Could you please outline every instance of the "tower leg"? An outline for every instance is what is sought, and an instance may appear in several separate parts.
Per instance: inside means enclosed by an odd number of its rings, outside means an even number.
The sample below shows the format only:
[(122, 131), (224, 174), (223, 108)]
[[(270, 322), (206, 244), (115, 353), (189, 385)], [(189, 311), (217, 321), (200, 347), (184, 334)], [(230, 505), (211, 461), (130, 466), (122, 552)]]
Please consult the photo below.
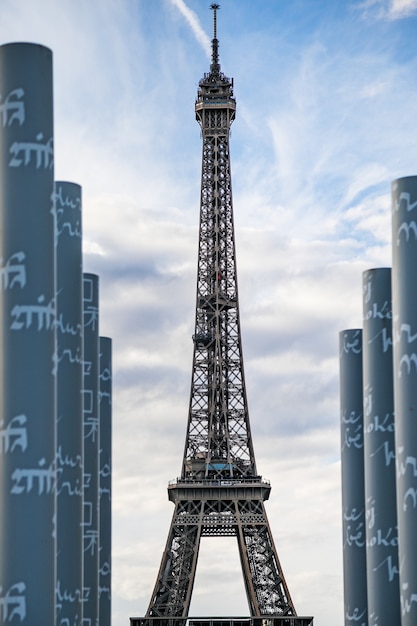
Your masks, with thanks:
[(201, 536), (203, 503), (189, 501), (176, 504), (166, 545), (157, 579), (146, 617), (187, 617), (193, 588)]
[(294, 608), (274, 544), (263, 502), (259, 501), (237, 501), (237, 508), (238, 530), (237, 534), (240, 557), (251, 616), (270, 615), (297, 615)]

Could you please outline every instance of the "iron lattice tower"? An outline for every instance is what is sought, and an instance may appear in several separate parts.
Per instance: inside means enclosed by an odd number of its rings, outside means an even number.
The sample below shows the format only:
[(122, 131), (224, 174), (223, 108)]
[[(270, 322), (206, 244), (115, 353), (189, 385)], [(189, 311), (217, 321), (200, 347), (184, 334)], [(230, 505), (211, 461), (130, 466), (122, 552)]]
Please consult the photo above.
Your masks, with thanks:
[(201, 536), (236, 536), (238, 545), (246, 592), (251, 616), (289, 616), (296, 615), (275, 548), (263, 502), (269, 497), (270, 485), (257, 474), (248, 413), (241, 343), (233, 215), (229, 143), (230, 127), (235, 118), (236, 102), (233, 96), (233, 82), (220, 71), (216, 19), (217, 4), (212, 4), (214, 28), (210, 71), (200, 80), (195, 107), (196, 117), (202, 132), (202, 169), (196, 310), (192, 375), (188, 423), (181, 477), (168, 486), (169, 499), (176, 504), (166, 546), (146, 617), (188, 617)]

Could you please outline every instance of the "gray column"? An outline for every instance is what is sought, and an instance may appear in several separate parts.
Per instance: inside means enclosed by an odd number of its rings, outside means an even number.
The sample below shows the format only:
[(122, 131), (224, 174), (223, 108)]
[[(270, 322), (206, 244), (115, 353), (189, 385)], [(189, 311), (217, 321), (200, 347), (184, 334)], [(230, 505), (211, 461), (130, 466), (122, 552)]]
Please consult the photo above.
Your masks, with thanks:
[(57, 626), (64, 626), (82, 623), (83, 575), (83, 438), (84, 434), (83, 423), (83, 297), (81, 219), (81, 186), (68, 182), (56, 182), (55, 187), (55, 206), (57, 221), (57, 349), (58, 387), (57, 452)]
[(55, 219), (54, 208), (52, 51), (40, 45), (20, 43), (0, 46), (0, 290), (1, 297), (0, 416), (0, 623), (55, 624), (55, 504), (56, 500), (55, 477), (56, 372), (55, 367)]
[(400, 608), (398, 562), (398, 538), (397, 527), (394, 416), (392, 344), (391, 270), (387, 268), (379, 268), (363, 272), (363, 384), (364, 406), (364, 456), (365, 478), (368, 610), (369, 626), (390, 626), (400, 623)]
[(362, 382), (362, 330), (358, 329), (342, 330), (339, 335), (340, 375), (341, 444), (342, 494), (342, 506), (344, 593), (344, 626), (368, 626), (366, 576), (366, 558), (364, 472), (363, 405)]
[(84, 621), (86, 626), (97, 626), (99, 615), (99, 490), (99, 447), (100, 443), (99, 420), (99, 319), (98, 311), (99, 301), (99, 280), (97, 275), (84, 273), (83, 278), (84, 297), (83, 301), (84, 313), (84, 482), (84, 588), (85, 592), (84, 611)]
[(402, 626), (415, 626), (417, 622), (417, 431), (417, 238), (417, 176), (397, 179), (392, 184), (392, 226), (393, 254), (392, 286), (393, 292), (394, 348), (394, 381), (397, 481), (397, 503), (400, 571), (400, 589), (402, 620)]
[(112, 342), (110, 338), (100, 336), (100, 461), (100, 558), (99, 581), (99, 604), (100, 626), (111, 626), (111, 621), (111, 466), (112, 458), (111, 454), (112, 438)]

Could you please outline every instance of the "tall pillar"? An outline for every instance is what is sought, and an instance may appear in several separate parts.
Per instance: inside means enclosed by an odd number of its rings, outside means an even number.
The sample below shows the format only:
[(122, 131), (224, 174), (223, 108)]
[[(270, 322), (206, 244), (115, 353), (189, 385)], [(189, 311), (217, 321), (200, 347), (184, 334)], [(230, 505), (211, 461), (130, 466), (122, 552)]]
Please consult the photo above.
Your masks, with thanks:
[(99, 617), (99, 447), (100, 443), (99, 420), (99, 330), (99, 281), (97, 275), (84, 273), (83, 277), (84, 345), (84, 516), (84, 623), (89, 626), (97, 626)]
[(394, 381), (397, 479), (397, 504), (400, 574), (400, 591), (402, 618), (402, 626), (415, 626), (417, 622), (417, 431), (417, 240), (417, 175), (392, 181), (392, 224), (393, 258), (392, 284), (393, 292), (394, 346)]
[(110, 338), (100, 336), (100, 463), (100, 551), (99, 584), (99, 604), (100, 626), (111, 626), (111, 474), (112, 458), (111, 454), (112, 438), (112, 342)]
[(341, 443), (342, 493), (342, 508), (344, 588), (344, 626), (368, 626), (367, 606), (366, 571), (365, 503), (364, 488), (364, 454), (363, 421), (362, 364), (362, 329), (352, 329), (339, 332), (340, 378)]
[(56, 182), (55, 187), (55, 206), (57, 222), (57, 369), (58, 373), (57, 464), (57, 626), (64, 626), (82, 623), (83, 591), (83, 454), (84, 450), (83, 407), (83, 290), (82, 263), (81, 200), (81, 186), (68, 182)]
[(54, 365), (55, 353), (55, 220), (53, 204), (54, 181), (52, 51), (40, 45), (23, 43), (0, 45), (0, 295), (1, 301), (0, 410), (0, 623), (55, 624), (55, 477), (56, 378)]
[(392, 344), (391, 270), (387, 268), (370, 269), (363, 273), (363, 385), (364, 407), (364, 452), (366, 519), (366, 545), (368, 605), (369, 626), (392, 626), (400, 623), (400, 608), (398, 562), (398, 536), (397, 527), (394, 416)]

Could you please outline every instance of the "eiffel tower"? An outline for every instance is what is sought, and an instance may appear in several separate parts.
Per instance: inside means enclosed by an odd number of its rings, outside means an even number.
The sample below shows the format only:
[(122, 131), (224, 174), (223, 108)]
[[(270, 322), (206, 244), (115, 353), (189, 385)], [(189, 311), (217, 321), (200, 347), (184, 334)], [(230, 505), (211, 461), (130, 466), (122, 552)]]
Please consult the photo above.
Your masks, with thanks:
[[(229, 141), (231, 125), (235, 118), (236, 102), (233, 96), (233, 81), (222, 73), (219, 62), (216, 16), (220, 5), (212, 3), (214, 30), (210, 71), (200, 80), (195, 107), (196, 118), (202, 133), (202, 169), (196, 309), (192, 374), (188, 421), (181, 477), (169, 484), (168, 495), (175, 507), (167, 541), (153, 593), (145, 618), (131, 618), (131, 624), (181, 624), (186, 622), (172, 618), (188, 618), (201, 537), (236, 536), (248, 603), (251, 616), (295, 616), (296, 612), (285, 580), (268, 522), (264, 502), (269, 497), (271, 486), (257, 472), (248, 412), (241, 341), (232, 198)], [(312, 618), (296, 618), (284, 624), (312, 625)]]

